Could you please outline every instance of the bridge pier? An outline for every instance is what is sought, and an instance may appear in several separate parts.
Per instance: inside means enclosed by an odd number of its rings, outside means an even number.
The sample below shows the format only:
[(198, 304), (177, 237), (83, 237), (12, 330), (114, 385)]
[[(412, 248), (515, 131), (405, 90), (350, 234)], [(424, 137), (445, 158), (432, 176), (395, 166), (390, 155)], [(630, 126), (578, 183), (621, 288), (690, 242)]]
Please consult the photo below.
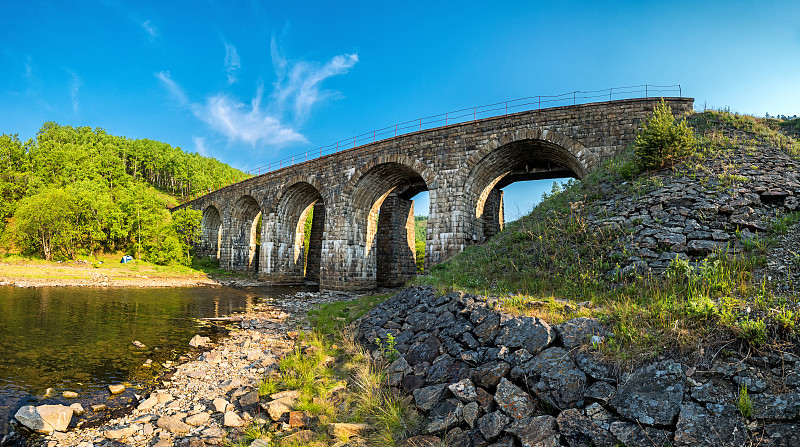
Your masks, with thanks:
[(487, 199), (481, 218), (483, 231), (481, 242), (485, 241), (502, 231), (504, 227), (504, 212), (503, 191), (498, 189), (493, 189)]
[(378, 287), (399, 287), (416, 276), (416, 256), (414, 206), (413, 200), (404, 199), (395, 195), (391, 195), (386, 198), (381, 206), (378, 221), (376, 243), (376, 283)]

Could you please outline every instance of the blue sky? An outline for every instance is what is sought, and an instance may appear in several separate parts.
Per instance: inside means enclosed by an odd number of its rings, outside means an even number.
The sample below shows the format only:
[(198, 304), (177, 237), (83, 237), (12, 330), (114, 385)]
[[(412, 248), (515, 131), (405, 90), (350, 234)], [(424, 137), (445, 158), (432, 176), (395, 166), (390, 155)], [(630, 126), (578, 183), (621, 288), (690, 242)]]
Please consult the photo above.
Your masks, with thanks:
[[(684, 95), (696, 98), (695, 107), (726, 108), (743, 113), (800, 115), (800, 1), (541, 2), (531, 1), (475, 2), (345, 2), (175, 1), (0, 1), (0, 13), (0, 132), (31, 138), (46, 120), (66, 125), (100, 127), (115, 135), (158, 140), (215, 158), (245, 170), (362, 133), (423, 116), (521, 97), (640, 84), (681, 84)], [(512, 218), (552, 186), (552, 181), (511, 185), (506, 192), (507, 217)]]

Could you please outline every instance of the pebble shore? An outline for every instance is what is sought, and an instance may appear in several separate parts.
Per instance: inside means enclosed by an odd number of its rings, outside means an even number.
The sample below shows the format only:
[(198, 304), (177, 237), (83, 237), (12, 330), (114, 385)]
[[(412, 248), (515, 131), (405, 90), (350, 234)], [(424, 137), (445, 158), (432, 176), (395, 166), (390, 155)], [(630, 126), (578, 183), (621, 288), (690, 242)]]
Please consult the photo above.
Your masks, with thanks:
[(264, 424), (271, 421), (259, 411), (258, 385), (267, 373), (277, 368), (280, 358), (294, 349), (298, 331), (311, 330), (306, 315), (311, 308), (325, 303), (350, 300), (355, 296), (347, 294), (301, 292), (287, 298), (267, 300), (250, 313), (236, 315), (238, 322), (229, 335), (205, 352), (195, 351), (191, 360), (176, 367), (174, 373), (149, 395), (139, 396), (139, 402), (130, 414), (110, 420), (101, 426), (68, 430), (28, 441), (29, 445), (52, 447), (149, 446), (189, 446), (222, 445), (228, 441), (235, 441), (245, 426), (252, 423)]

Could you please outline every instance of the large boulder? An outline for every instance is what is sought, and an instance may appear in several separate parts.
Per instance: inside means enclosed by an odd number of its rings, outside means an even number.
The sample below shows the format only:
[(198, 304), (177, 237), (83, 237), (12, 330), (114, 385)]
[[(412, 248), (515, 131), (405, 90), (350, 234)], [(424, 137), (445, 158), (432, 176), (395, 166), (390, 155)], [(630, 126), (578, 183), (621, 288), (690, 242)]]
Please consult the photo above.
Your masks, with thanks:
[(611, 447), (615, 446), (619, 444), (618, 440), (610, 433), (596, 424), (578, 409), (570, 409), (562, 411), (557, 417), (556, 420), (561, 433), (566, 440), (569, 446), (578, 446)]
[(556, 338), (556, 333), (551, 326), (544, 321), (534, 317), (521, 316), (510, 318), (503, 322), (498, 334), (495, 339), (495, 344), (512, 348), (524, 348), (528, 351), (533, 354), (539, 353), (550, 345)]
[(56, 431), (66, 431), (73, 415), (73, 409), (67, 406), (61, 405), (42, 405), (40, 406), (25, 406), (19, 409), (15, 415), (15, 419), (21, 424), (32, 431), (44, 434), (50, 434)]
[(731, 405), (718, 405), (708, 404), (709, 409), (703, 407), (692, 402), (687, 402), (682, 405), (675, 433), (675, 446), (708, 447), (726, 445), (736, 446), (745, 445), (748, 441), (748, 433), (743, 419), (738, 413), (736, 408)]
[(571, 350), (579, 347), (584, 344), (588, 344), (592, 342), (592, 337), (598, 337), (600, 342), (605, 335), (605, 331), (599, 321), (593, 318), (579, 317), (568, 321), (555, 327), (560, 335), (565, 348)]
[(627, 419), (649, 426), (668, 426), (674, 424), (676, 418), (681, 409), (685, 385), (684, 366), (671, 360), (667, 360), (640, 368), (630, 375), (627, 380), (618, 387), (618, 393), (610, 400), (610, 405), (618, 414)]
[(587, 376), (578, 368), (564, 349), (559, 347), (552, 347), (547, 349), (527, 362), (512, 369), (511, 377), (514, 381), (526, 383), (527, 387), (535, 393), (537, 397), (562, 410), (574, 407), (582, 401)]
[(536, 410), (536, 404), (533, 398), (520, 388), (503, 378), (497, 388), (495, 395), (495, 400), (502, 411), (506, 414), (514, 419), (522, 419), (532, 416)]

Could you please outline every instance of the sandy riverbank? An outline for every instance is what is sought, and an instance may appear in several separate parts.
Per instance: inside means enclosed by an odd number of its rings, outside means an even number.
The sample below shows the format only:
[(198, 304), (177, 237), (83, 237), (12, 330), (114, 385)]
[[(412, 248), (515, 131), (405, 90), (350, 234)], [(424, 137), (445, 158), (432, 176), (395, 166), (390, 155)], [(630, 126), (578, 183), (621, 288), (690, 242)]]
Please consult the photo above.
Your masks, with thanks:
[(267, 285), (265, 283), (242, 277), (228, 277), (216, 278), (202, 272), (187, 269), (186, 273), (170, 271), (146, 264), (95, 267), (91, 263), (78, 261), (72, 262), (55, 263), (16, 261), (18, 262), (0, 262), (0, 286), (7, 285), (22, 287), (182, 287), (222, 285), (251, 286)]

